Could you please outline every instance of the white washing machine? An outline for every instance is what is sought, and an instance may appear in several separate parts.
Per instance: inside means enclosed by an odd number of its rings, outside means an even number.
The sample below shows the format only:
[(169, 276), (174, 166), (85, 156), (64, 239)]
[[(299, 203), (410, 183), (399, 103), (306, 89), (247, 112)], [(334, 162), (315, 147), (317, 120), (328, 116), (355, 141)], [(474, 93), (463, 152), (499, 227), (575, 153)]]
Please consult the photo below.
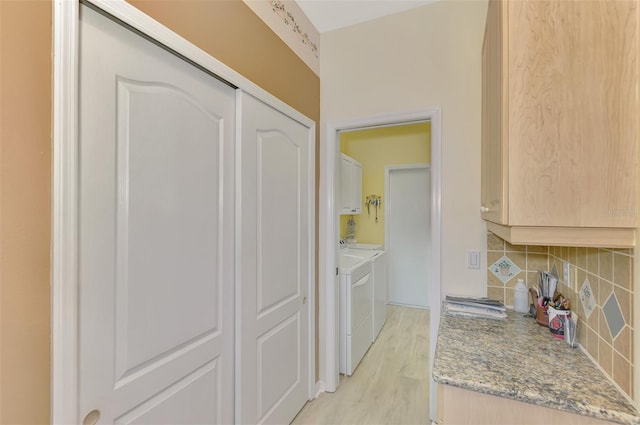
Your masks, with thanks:
[(375, 341), (386, 321), (387, 311), (387, 290), (388, 256), (386, 252), (382, 249), (382, 245), (362, 244), (349, 244), (347, 248), (340, 251), (345, 254), (369, 258), (372, 264), (372, 320), (371, 341)]
[(372, 315), (372, 264), (369, 258), (347, 254), (341, 254), (339, 258), (340, 280), (340, 373), (351, 376), (371, 344)]

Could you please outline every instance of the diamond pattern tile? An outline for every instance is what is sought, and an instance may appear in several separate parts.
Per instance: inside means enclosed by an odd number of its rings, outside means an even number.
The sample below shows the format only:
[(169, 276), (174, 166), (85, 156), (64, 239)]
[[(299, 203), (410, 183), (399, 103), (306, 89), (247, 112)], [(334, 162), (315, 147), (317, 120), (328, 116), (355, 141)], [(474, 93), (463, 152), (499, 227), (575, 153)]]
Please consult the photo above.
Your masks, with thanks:
[(500, 279), (504, 284), (520, 273), (521, 270), (508, 256), (504, 255), (489, 267), (489, 270), (499, 279)]
[(584, 282), (579, 291), (579, 296), (587, 319), (591, 314), (595, 308), (596, 304), (594, 295), (587, 277)]
[(618, 301), (615, 293), (612, 293), (602, 308), (603, 313), (605, 317), (607, 324), (611, 333), (612, 338), (616, 338), (625, 325), (624, 318)]

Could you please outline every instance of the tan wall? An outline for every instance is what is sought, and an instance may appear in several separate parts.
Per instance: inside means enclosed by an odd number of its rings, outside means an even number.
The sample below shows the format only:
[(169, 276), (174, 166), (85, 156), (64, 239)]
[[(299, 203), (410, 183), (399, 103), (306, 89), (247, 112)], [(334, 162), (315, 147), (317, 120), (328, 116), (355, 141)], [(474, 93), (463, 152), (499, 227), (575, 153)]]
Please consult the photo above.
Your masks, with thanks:
[(21, 0), (17, 1), (0, 1), (0, 263), (0, 424), (30, 424), (49, 423), (50, 298), (49, 293), (50, 260), (51, 110), (51, 2)]
[(314, 120), (319, 122), (320, 108), (320, 79), (288, 46), (256, 15), (240, 0), (169, 0), (161, 1), (139, 0), (127, 0), (133, 5), (209, 53), (244, 76), (291, 106)]
[[(51, 192), (51, 3), (47, 0), (0, 0), (0, 330), (0, 424), (36, 424), (49, 422), (50, 376), (50, 292)], [(319, 121), (319, 78), (240, 0), (183, 1), (179, 0), (156, 2), (136, 0), (131, 3), (160, 21), (285, 102), (315, 120)]]

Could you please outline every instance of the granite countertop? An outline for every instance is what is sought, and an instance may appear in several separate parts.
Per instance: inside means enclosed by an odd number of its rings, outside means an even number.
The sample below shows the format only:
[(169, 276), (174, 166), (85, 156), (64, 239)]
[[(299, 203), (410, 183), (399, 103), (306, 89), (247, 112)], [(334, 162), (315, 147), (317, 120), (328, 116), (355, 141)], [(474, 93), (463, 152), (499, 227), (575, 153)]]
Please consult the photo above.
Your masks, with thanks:
[(436, 382), (483, 393), (625, 424), (640, 424), (640, 418), (635, 408), (579, 348), (570, 348), (564, 341), (552, 337), (548, 328), (537, 325), (534, 319), (509, 311), (507, 320), (478, 319), (442, 314), (433, 368), (433, 377)]

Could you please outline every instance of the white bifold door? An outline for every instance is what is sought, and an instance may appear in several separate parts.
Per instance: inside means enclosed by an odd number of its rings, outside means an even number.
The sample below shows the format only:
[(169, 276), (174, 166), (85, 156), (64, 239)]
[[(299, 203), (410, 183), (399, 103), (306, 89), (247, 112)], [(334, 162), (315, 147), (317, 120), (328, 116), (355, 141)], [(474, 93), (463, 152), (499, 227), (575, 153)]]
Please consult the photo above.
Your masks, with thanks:
[(309, 221), (310, 205), (310, 133), (308, 128), (246, 93), (239, 93), (238, 102), (241, 118), (241, 133), (237, 167), (239, 221), (237, 279), (238, 297), (239, 359), (236, 407), (236, 421), (245, 424), (287, 424), (292, 420), (308, 399), (309, 383), (309, 307), (307, 283), (310, 277), (310, 231), (314, 225)]

